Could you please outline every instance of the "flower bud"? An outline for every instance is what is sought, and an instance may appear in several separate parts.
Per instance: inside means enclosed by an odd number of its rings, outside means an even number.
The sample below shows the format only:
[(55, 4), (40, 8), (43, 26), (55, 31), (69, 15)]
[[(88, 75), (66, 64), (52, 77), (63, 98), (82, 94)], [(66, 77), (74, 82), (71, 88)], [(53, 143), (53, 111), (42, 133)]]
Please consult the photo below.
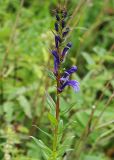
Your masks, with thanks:
[(55, 29), (58, 33), (59, 30), (59, 26), (58, 23), (55, 23)]
[(67, 26), (66, 31), (64, 31), (62, 35), (63, 35), (64, 38), (69, 32), (70, 30)]

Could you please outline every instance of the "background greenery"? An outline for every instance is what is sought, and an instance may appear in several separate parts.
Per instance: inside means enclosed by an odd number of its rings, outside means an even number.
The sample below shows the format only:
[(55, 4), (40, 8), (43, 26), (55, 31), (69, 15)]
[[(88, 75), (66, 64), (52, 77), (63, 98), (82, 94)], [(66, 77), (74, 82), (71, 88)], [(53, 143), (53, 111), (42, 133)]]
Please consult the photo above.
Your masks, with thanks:
[[(52, 30), (53, 30), (54, 18), (53, 12), (52, 10), (56, 8), (57, 0), (0, 0), (0, 160), (44, 160), (41, 150), (29, 136), (34, 136), (39, 139), (43, 139), (47, 146), (52, 146), (51, 142), (41, 130), (42, 129), (49, 133), (52, 133), (47, 115), (49, 110), (46, 95), (47, 91), (55, 100), (55, 84), (53, 80), (49, 78), (51, 76), (49, 70), (53, 70), (53, 59), (48, 50), (54, 45)], [(78, 72), (72, 76), (80, 82), (80, 93), (74, 93), (71, 88), (67, 88), (61, 97), (61, 116), (64, 121), (64, 124), (68, 124), (64, 133), (63, 139), (73, 136), (76, 137), (70, 142), (70, 146), (75, 149), (66, 155), (67, 159), (72, 160), (76, 159), (75, 153), (79, 148), (80, 146), (78, 142), (88, 122), (92, 109), (96, 108), (92, 120), (92, 125), (95, 129), (86, 139), (83, 145), (83, 149), (81, 152), (81, 160), (107, 160), (114, 159), (114, 98), (113, 100), (114, 92), (114, 0), (68, 0), (68, 10), (69, 14), (71, 31), (70, 34), (70, 39), (73, 43), (73, 47), (70, 51), (65, 67), (67, 68), (72, 65), (78, 65)], [(39, 129), (33, 125), (35, 125), (41, 128)], [(98, 118), (98, 123), (95, 122)]]

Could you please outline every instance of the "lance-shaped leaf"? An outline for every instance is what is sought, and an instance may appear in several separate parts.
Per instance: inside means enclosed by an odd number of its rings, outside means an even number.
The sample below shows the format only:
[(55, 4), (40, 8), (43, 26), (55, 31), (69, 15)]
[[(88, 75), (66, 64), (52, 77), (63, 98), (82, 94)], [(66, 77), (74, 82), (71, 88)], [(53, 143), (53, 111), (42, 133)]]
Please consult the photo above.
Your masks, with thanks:
[(49, 92), (46, 92), (46, 98), (49, 108), (50, 106), (50, 111), (53, 116), (55, 115), (55, 103), (51, 96), (47, 93)]
[(57, 122), (58, 123), (55, 117), (56, 116), (51, 115), (53, 114), (48, 113), (48, 118), (50, 121), (50, 122), (53, 126), (57, 126)]
[(52, 152), (52, 150), (43, 143), (45, 142), (43, 142), (40, 140), (39, 140), (36, 138), (32, 136), (30, 136), (34, 141), (42, 150), (43, 154), (44, 152), (46, 157), (47, 155), (47, 158), (51, 156)]

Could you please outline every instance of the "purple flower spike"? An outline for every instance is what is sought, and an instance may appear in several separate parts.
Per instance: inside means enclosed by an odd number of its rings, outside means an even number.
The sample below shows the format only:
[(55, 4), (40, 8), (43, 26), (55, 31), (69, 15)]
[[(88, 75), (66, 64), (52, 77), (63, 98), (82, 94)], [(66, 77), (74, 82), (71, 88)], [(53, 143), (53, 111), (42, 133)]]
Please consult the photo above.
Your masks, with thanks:
[(67, 53), (70, 48), (71, 48), (72, 44), (70, 41), (63, 50), (62, 55), (63, 58)]
[(55, 38), (55, 42), (56, 48), (58, 48), (60, 41), (61, 43), (61, 38), (60, 37), (56, 35)]
[(55, 23), (55, 29), (58, 33), (59, 28), (58, 23)]
[[(63, 43), (65, 39), (70, 30), (69, 27), (66, 26), (67, 17), (67, 13), (65, 9), (61, 10), (62, 9), (58, 9), (57, 8), (55, 16), (56, 14), (55, 30), (56, 34), (55, 35), (55, 41), (54, 50), (51, 50), (51, 54), (53, 55), (54, 61), (54, 73), (56, 77), (57, 83), (57, 87), (58, 85), (57, 89), (60, 94), (64, 89), (67, 86), (71, 86), (74, 90), (75, 92), (79, 91), (79, 82), (75, 80), (70, 80), (70, 75), (77, 71), (77, 67), (76, 66), (72, 66), (72, 67), (68, 69), (63, 72), (62, 71), (62, 65), (61, 65), (65, 60), (65, 58), (69, 50), (72, 46), (72, 43), (70, 42), (66, 44), (62, 51), (61, 52), (62, 46), (62, 41)], [(61, 30), (60, 32), (58, 31)]]
[(66, 81), (59, 89), (58, 87), (59, 92), (62, 92), (63, 90), (66, 86), (70, 86), (73, 87), (74, 91), (77, 92), (79, 91), (79, 82), (75, 80), (70, 80)]

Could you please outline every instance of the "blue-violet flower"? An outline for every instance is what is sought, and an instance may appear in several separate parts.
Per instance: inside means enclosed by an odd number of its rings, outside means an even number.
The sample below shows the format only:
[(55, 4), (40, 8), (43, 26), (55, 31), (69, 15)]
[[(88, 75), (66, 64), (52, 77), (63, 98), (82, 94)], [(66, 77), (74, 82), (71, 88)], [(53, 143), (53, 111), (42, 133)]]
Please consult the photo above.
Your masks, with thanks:
[(64, 39), (69, 32), (71, 30), (67, 27), (65, 27), (66, 23), (67, 12), (64, 10), (60, 11), (62, 12), (57, 11), (56, 14), (55, 31), (56, 31), (55, 36), (55, 49), (51, 51), (52, 56), (53, 54), (54, 60), (54, 73), (56, 77), (57, 81), (57, 89), (60, 94), (64, 89), (66, 86), (70, 86), (73, 87), (74, 91), (79, 91), (79, 82), (75, 80), (70, 80), (70, 75), (75, 72), (77, 71), (77, 67), (75, 66), (73, 66), (69, 69), (68, 69), (62, 73), (61, 72), (62, 67), (61, 69), (61, 67), (69, 50), (72, 46), (72, 43), (70, 42), (68, 42), (64, 48), (60, 48), (64, 45), (60, 45), (64, 43)]

